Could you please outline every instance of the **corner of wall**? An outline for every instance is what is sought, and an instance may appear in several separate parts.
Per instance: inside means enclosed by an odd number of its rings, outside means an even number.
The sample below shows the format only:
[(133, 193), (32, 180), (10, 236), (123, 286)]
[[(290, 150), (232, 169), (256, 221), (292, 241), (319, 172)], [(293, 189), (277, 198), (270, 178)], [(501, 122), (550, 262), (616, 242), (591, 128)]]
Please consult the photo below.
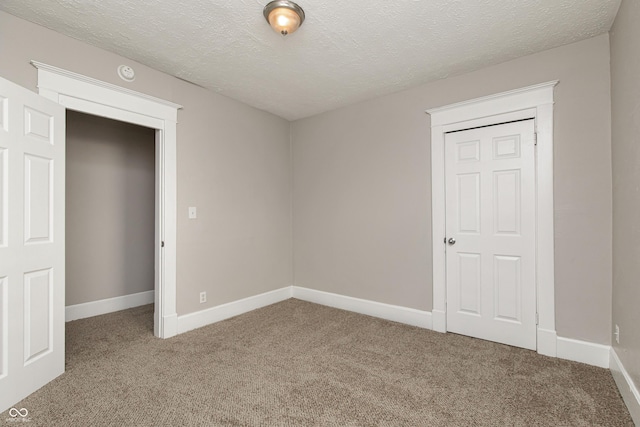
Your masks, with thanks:
[(289, 121), (289, 158), (290, 180), (290, 192), (289, 190), (290, 198), (290, 237), (291, 277), (291, 286), (295, 286), (295, 265), (294, 246), (295, 242), (294, 237), (294, 169), (294, 157), (293, 152), (294, 138), (293, 134), (294, 130), (294, 123)]

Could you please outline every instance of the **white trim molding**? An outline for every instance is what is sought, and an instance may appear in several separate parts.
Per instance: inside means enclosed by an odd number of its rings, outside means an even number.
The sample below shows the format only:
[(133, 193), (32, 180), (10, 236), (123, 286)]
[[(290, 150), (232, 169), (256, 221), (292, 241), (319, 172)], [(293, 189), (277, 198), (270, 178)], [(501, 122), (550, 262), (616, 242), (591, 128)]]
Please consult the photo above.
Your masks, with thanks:
[(614, 348), (611, 348), (610, 353), (610, 368), (611, 372), (625, 403), (636, 426), (640, 426), (640, 393), (633, 380), (626, 370), (619, 358)]
[(554, 252), (553, 195), (553, 91), (557, 80), (425, 111), (431, 116), (431, 152), (432, 186), (433, 321), (434, 331), (446, 332), (446, 263), (443, 239), (445, 235), (445, 134), (448, 132), (530, 118), (535, 119), (537, 139), (536, 164), (536, 286), (538, 316), (537, 353), (555, 357), (557, 352), (555, 335)]
[(65, 320), (66, 322), (100, 315), (123, 310), (143, 305), (152, 304), (154, 301), (154, 290), (143, 292), (89, 302), (67, 306), (65, 308)]
[(38, 88), (39, 94), (69, 109), (107, 118), (152, 128), (156, 130), (156, 172), (155, 277), (155, 295), (154, 334), (165, 339), (177, 334), (176, 287), (177, 179), (177, 113), (181, 106), (173, 103), (36, 61), (30, 61), (38, 69)]
[[(131, 103), (117, 108), (133, 112), (144, 110), (150, 112), (150, 117), (157, 117), (177, 123), (177, 110), (183, 108), (181, 105), (99, 80), (47, 64), (36, 61), (30, 61), (39, 71), (46, 71), (43, 75), (38, 74), (38, 89), (53, 89), (60, 94), (73, 98), (76, 90), (80, 87), (91, 94), (84, 93), (79, 99), (103, 98), (108, 99), (117, 94), (128, 97)], [(106, 105), (112, 105), (109, 101)]]
[[(394, 305), (296, 286), (288, 286), (283, 288), (184, 315), (178, 316), (177, 321), (177, 334), (204, 326), (291, 298), (340, 309), (435, 331), (434, 321), (435, 313)], [(555, 331), (547, 331), (543, 330), (539, 332), (546, 341), (545, 345), (558, 351), (555, 357), (605, 368), (609, 368), (609, 352), (610, 346), (556, 336)]]
[(537, 345), (538, 353), (552, 357), (556, 357), (557, 351), (557, 342), (558, 338), (555, 330), (549, 330), (542, 328), (538, 325), (537, 332)]
[[(431, 330), (435, 328), (433, 324), (434, 313), (401, 306), (393, 305), (296, 286), (287, 286), (282, 288), (184, 315), (176, 316), (176, 327), (174, 335), (205, 326), (292, 298), (357, 313)], [(555, 336), (555, 333), (546, 335), (546, 339), (553, 340), (549, 345), (557, 348), (557, 358), (579, 362), (608, 369), (610, 362), (610, 346)], [(66, 307), (66, 322), (105, 314), (152, 303), (154, 302), (154, 290), (69, 306)]]
[(371, 316), (428, 329), (432, 329), (432, 316), (430, 312), (367, 300), (321, 291), (295, 286), (293, 286), (292, 297), (298, 299), (318, 304)]
[(292, 287), (288, 286), (282, 288), (220, 305), (196, 312), (183, 315), (177, 317), (177, 333), (179, 334), (233, 317), (279, 302), (292, 298)]
[(610, 362), (610, 346), (562, 337), (557, 337), (557, 357), (563, 359), (579, 362), (603, 368), (609, 368)]

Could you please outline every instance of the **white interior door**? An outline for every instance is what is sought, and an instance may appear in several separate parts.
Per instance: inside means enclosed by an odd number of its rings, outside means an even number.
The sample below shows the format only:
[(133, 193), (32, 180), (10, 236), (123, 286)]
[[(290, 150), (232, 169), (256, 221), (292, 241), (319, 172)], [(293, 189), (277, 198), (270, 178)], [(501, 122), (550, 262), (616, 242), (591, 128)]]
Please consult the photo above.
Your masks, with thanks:
[(446, 228), (447, 330), (453, 332), (525, 348), (536, 350), (535, 218), (535, 170), (534, 119), (450, 133), (445, 136)]
[(0, 78), (0, 331), (0, 413), (64, 372), (64, 254), (65, 128), (65, 109), (22, 87)]

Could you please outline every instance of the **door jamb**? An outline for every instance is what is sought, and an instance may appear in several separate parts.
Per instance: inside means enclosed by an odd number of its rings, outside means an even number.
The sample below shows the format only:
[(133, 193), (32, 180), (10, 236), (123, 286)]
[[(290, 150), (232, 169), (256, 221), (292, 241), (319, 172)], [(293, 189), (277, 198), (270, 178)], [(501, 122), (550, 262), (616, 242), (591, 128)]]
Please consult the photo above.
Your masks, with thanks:
[(553, 91), (558, 81), (552, 81), (536, 85), (427, 110), (431, 118), (432, 224), (433, 300), (432, 318), (434, 331), (446, 332), (446, 261), (443, 240), (445, 236), (445, 166), (444, 149), (445, 133), (480, 126), (491, 125), (524, 118), (534, 118), (537, 140), (535, 172), (536, 188), (536, 273), (538, 323), (537, 328), (537, 352), (552, 357), (556, 355), (554, 259), (553, 192)]
[(155, 129), (156, 159), (155, 236), (155, 292), (154, 335), (163, 338), (168, 338), (177, 335), (176, 285), (176, 203), (176, 184), (177, 112), (183, 106), (62, 69), (35, 61), (30, 61), (38, 70), (38, 86), (39, 94), (69, 109)]

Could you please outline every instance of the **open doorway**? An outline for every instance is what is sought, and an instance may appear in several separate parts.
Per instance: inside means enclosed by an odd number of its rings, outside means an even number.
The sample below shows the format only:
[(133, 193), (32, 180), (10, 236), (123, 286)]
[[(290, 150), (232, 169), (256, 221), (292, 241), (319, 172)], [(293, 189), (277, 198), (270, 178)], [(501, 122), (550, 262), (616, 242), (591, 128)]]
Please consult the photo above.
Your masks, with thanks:
[(67, 109), (66, 120), (66, 280), (65, 294), (67, 321), (152, 303), (154, 299), (155, 182), (155, 129), (74, 111)]
[[(180, 105), (89, 77), (35, 61), (30, 61), (38, 70), (38, 93), (45, 98), (51, 100), (67, 109), (146, 127), (155, 130), (155, 236), (154, 255), (155, 259), (154, 324), (154, 336), (168, 338), (177, 335), (176, 289), (176, 266), (177, 190), (176, 186), (177, 176), (176, 163), (177, 140), (177, 118)], [(65, 285), (63, 280), (59, 286), (64, 290)]]
[[(0, 150), (0, 168), (4, 173), (0, 183), (0, 245), (4, 248), (0, 266), (0, 330), (0, 372), (1, 388), (13, 392), (0, 394), (0, 412), (65, 371), (65, 148), (65, 110), (77, 111), (149, 128), (154, 134), (154, 292), (153, 331), (156, 337), (168, 338), (177, 334), (176, 291), (176, 179), (177, 119), (179, 105), (55, 67), (32, 61), (38, 70), (38, 95), (8, 80), (0, 79), (2, 146)], [(8, 276), (24, 282), (24, 293), (17, 287), (8, 285)], [(9, 341), (9, 317), (12, 321), (11, 337)], [(22, 346), (23, 351), (11, 351), (9, 347), (17, 349)], [(13, 182), (9, 196), (8, 181)], [(14, 154), (8, 156), (9, 147)], [(9, 235), (12, 243), (7, 245)]]

